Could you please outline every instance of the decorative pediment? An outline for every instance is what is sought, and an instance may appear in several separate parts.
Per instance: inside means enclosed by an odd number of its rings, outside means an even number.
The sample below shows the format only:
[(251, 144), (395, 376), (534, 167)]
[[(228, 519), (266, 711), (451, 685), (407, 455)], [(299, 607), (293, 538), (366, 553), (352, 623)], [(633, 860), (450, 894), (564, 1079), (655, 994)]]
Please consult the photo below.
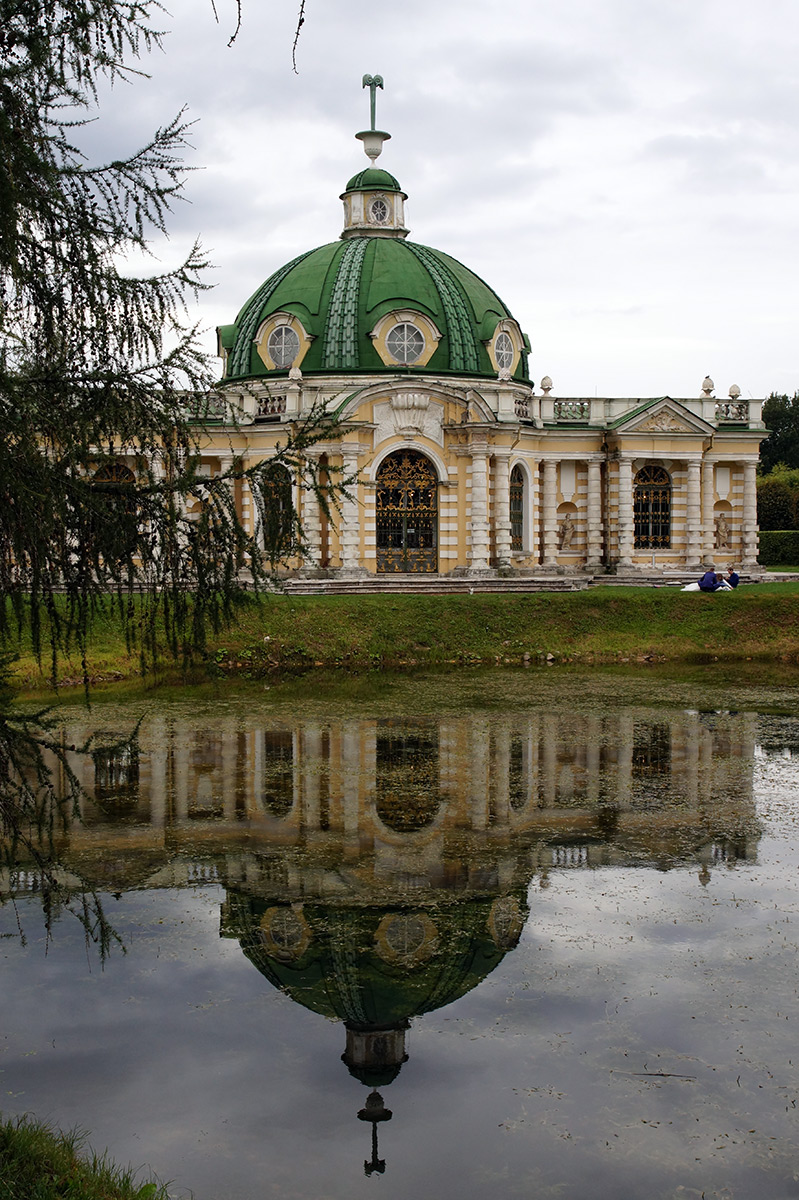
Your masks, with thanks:
[(621, 419), (616, 425), (616, 432), (621, 433), (645, 433), (684, 434), (706, 437), (714, 433), (713, 426), (686, 408), (680, 403), (669, 398), (665, 398), (655, 402), (644, 410), (638, 410), (625, 419)]

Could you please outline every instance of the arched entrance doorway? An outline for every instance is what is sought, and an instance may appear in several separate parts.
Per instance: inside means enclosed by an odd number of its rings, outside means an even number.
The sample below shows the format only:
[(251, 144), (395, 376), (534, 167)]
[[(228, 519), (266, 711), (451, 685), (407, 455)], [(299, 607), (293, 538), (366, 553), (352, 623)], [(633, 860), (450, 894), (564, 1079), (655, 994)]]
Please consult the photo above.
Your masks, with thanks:
[(437, 570), (438, 481), (433, 465), (426, 456), (415, 450), (403, 449), (387, 456), (378, 469), (376, 483), (376, 535), (378, 572), (432, 573)]

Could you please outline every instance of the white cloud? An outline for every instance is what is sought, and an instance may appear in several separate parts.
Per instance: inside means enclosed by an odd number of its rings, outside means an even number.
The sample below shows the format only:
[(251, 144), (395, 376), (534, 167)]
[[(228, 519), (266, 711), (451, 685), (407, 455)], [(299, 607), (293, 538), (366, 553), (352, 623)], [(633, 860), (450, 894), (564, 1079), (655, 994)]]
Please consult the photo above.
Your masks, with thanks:
[(291, 60), (296, 0), (244, 1), (244, 26), (233, 48), (225, 46), (235, 21), (234, 4), (219, 4), (220, 25), (205, 0), (174, 0), (164, 51), (147, 62), (152, 78), (103, 96), (102, 119), (85, 132), (86, 145), (100, 158), (134, 146), (185, 103), (195, 119), (189, 163), (205, 168), (190, 177), (174, 220), (172, 254), (198, 234), (213, 251), (216, 287), (200, 308), (209, 325), (228, 322), (261, 280), (296, 253), (337, 238), (341, 227), (340, 191), (365, 160), (352, 135), (368, 122), (368, 95), (360, 89), (363, 72), (382, 73), (387, 85), (378, 95), (378, 125), (393, 133), (381, 160), (409, 192), (407, 211), (414, 239), (450, 252), (487, 279), (517, 315), (533, 341), (532, 376), (552, 374), (559, 394), (695, 395), (708, 370), (724, 392), (732, 381), (756, 395), (799, 387), (794, 282), (799, 266), (799, 168), (795, 58), (799, 15), (793, 0), (771, 0), (767, 15), (740, 0), (673, 0), (667, 5), (643, 5), (637, 0), (544, 0), (534, 6), (515, 0), (492, 10), (480, 0), (409, 0), (399, 9), (358, 0), (308, 1), (294, 75)]

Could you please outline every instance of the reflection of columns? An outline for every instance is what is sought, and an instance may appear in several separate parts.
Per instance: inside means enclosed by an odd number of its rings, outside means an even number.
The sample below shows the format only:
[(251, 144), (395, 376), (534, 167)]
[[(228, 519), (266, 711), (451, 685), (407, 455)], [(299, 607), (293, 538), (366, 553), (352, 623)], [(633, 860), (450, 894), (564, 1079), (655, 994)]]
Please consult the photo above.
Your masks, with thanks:
[(471, 822), (472, 830), (486, 830), (488, 823), (489, 791), (489, 731), (488, 722), (483, 718), (476, 718), (472, 724), (469, 752), (470, 767), (469, 774), (469, 795)]
[(705, 562), (712, 562), (715, 542), (714, 509), (714, 464), (705, 460), (702, 465), (702, 557)]
[(504, 831), (508, 829), (510, 818), (510, 798), (509, 791), (511, 759), (510, 752), (510, 731), (505, 724), (495, 729), (494, 746), (494, 758), (493, 769), (490, 774), (493, 784), (493, 826)]
[(342, 458), (343, 480), (352, 480), (347, 489), (348, 495), (340, 497), (340, 528), (339, 532), (341, 567), (343, 573), (360, 574), (362, 570), (360, 559), (360, 526), (357, 494), (358, 488), (357, 474), (358, 470), (358, 445), (344, 442), (342, 446)]
[(308, 475), (308, 481), (302, 491), (302, 506), (301, 519), (305, 542), (306, 569), (311, 570), (318, 569), (321, 565), (322, 541), (322, 527), (321, 514), (318, 496), (313, 485), (314, 480), (318, 481), (318, 454), (306, 453), (306, 457), (313, 462)]
[(632, 766), (634, 735), (634, 722), (629, 713), (625, 712), (617, 718), (617, 728), (615, 738), (617, 749), (616, 793), (615, 802), (620, 811), (629, 808), (632, 796)]
[(473, 439), (471, 450), (472, 463), (471, 478), (471, 541), (469, 561), (469, 571), (474, 572), (487, 572), (489, 568), (488, 556), (489, 552), (488, 495), (488, 453), (487, 440), (483, 439)]
[(701, 500), (700, 483), (701, 462), (696, 459), (690, 459), (687, 464), (687, 512), (686, 545), (686, 568), (697, 569), (701, 564), (702, 541)]
[[(237, 784), (240, 770), (244, 770), (246, 763), (244, 738), (227, 729), (223, 732), (221, 781), (220, 786), (222, 806), (225, 820), (232, 822), (236, 819), (236, 804), (238, 793)], [(296, 752), (291, 756), (296, 763)]]
[(555, 567), (557, 562), (557, 460), (547, 457), (543, 462), (543, 525), (542, 534), (543, 566), (548, 567)]
[(509, 478), (509, 464), (510, 452), (495, 451), (494, 457), (495, 467), (495, 539), (497, 566), (501, 568), (509, 568), (511, 564), (511, 532)]
[(600, 796), (600, 773), (601, 769), (600, 752), (600, 746), (602, 735), (601, 722), (597, 716), (592, 715), (587, 718), (586, 725), (586, 785), (585, 794), (588, 803), (595, 804)]
[(539, 788), (539, 807), (550, 807), (554, 804), (556, 793), (556, 781), (558, 730), (558, 718), (548, 713), (543, 715), (542, 728), (542, 763)]
[(693, 713), (685, 718), (686, 723), (684, 731), (685, 751), (686, 759), (684, 773), (683, 788), (686, 800), (689, 806), (693, 808), (698, 804), (699, 790), (699, 754), (701, 729), (697, 714)]
[(618, 566), (623, 567), (630, 567), (632, 563), (632, 557), (634, 545), (633, 497), (632, 474), (632, 464), (630, 459), (620, 458), (617, 465), (618, 490), (617, 494), (618, 512), (617, 520), (618, 536)]
[(595, 568), (601, 565), (602, 559), (602, 514), (601, 491), (601, 461), (589, 460), (587, 465), (588, 471), (587, 518), (587, 548), (586, 567)]
[(744, 465), (743, 529), (743, 566), (751, 567), (757, 565), (758, 545), (757, 510), (756, 481), (756, 463), (747, 461)]
[(360, 722), (354, 721), (343, 724), (341, 740), (342, 796), (343, 831), (347, 857), (357, 856), (359, 852), (359, 826), (360, 806), (361, 756)]
[(323, 778), (323, 773), (320, 769), (321, 747), (321, 729), (317, 724), (309, 723), (300, 731), (301, 763), (301, 827), (304, 833), (311, 836), (318, 834), (320, 827), (320, 815), (321, 811), (319, 791)]

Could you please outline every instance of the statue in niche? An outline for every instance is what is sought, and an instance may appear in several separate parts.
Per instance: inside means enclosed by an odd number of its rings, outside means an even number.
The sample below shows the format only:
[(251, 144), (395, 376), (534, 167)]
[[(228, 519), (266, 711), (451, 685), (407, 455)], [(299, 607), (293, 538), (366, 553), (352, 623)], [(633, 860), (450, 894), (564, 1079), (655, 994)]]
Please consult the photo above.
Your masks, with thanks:
[(729, 547), (730, 528), (726, 516), (722, 513), (715, 519), (716, 535), (715, 547), (721, 549)]
[(571, 545), (576, 529), (574, 521), (571, 515), (567, 513), (559, 525), (559, 532), (558, 543), (560, 550), (569, 549)]

